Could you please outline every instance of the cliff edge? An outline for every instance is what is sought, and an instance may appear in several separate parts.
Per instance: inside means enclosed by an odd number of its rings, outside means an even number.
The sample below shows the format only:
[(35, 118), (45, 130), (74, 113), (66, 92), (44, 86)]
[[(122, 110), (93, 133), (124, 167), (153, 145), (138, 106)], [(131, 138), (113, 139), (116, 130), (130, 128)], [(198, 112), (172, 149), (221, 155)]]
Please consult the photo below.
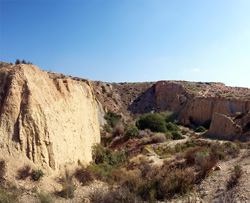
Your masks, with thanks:
[(0, 68), (0, 149), (3, 154), (9, 154), (20, 153), (26, 156), (36, 164), (49, 166), (55, 170), (66, 163), (75, 163), (79, 161), (86, 164), (92, 160), (92, 152), (91, 147), (96, 143), (100, 143), (100, 135), (98, 119), (96, 107), (96, 102), (92, 86), (90, 81), (76, 81), (69, 79), (51, 79), (47, 73), (40, 70), (37, 66), (21, 64), (14, 66)]

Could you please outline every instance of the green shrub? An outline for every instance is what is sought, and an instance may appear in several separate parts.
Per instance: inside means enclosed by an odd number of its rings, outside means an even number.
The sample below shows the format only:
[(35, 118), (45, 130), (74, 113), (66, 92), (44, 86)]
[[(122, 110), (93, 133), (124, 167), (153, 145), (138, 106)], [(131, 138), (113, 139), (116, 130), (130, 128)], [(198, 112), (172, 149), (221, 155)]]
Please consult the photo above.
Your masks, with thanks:
[(195, 129), (195, 132), (205, 132), (206, 130), (203, 126), (199, 126), (199, 127)]
[(158, 114), (149, 113), (144, 115), (137, 121), (137, 123), (136, 124), (138, 128), (142, 130), (147, 129), (149, 129), (154, 132), (161, 132), (165, 133), (167, 131), (165, 122), (163, 117)]
[(33, 171), (32, 174), (32, 178), (34, 181), (38, 181), (45, 175), (43, 171), (40, 169)]
[(125, 135), (127, 139), (133, 139), (137, 137), (139, 133), (139, 131), (137, 127), (133, 124), (129, 125), (128, 125), (125, 130)]
[(180, 133), (176, 131), (172, 131), (172, 136), (174, 140), (183, 139), (183, 137)]
[(225, 157), (225, 153), (223, 151), (217, 150), (219, 151), (216, 151), (218, 159), (221, 160), (223, 160)]
[(120, 151), (114, 152), (110, 149), (108, 148), (104, 148), (104, 147), (100, 145), (96, 145), (92, 147), (94, 148), (93, 149), (92, 156), (95, 163), (96, 164), (101, 164), (106, 163), (113, 166), (117, 166), (121, 164), (126, 162), (127, 160), (127, 159), (126, 155), (124, 151)]
[(23, 59), (21, 63), (24, 64), (26, 64), (26, 61)]
[(232, 149), (232, 153), (233, 157), (237, 157), (240, 152), (240, 148), (235, 144), (232, 144), (231, 149)]
[(112, 179), (111, 174), (114, 170), (120, 166), (124, 165), (127, 161), (127, 157), (125, 152), (123, 151), (118, 151), (114, 152), (110, 149), (108, 148), (104, 148), (104, 147), (100, 145), (96, 145), (94, 146), (93, 147), (93, 154), (92, 152), (93, 158), (94, 164), (93, 164), (89, 166), (91, 170), (93, 170), (94, 173), (96, 178), (102, 180), (107, 181), (110, 179)]
[(121, 120), (121, 116), (109, 110), (108, 112), (104, 117), (107, 121), (108, 125), (112, 127), (112, 128), (116, 126), (114, 125), (119, 122)]
[(167, 130), (172, 131), (179, 131), (180, 129), (178, 126), (170, 122), (165, 124), (167, 125), (166, 126)]
[(106, 123), (106, 124), (103, 125), (103, 130), (106, 132), (110, 133), (111, 131), (110, 125)]

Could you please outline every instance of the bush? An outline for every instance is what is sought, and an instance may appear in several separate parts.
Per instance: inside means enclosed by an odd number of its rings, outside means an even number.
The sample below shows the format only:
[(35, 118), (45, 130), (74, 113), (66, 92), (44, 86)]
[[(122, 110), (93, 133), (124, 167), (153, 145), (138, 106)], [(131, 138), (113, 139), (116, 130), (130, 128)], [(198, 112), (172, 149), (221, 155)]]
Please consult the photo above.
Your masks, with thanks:
[(43, 171), (40, 169), (38, 170), (36, 170), (32, 172), (32, 178), (34, 181), (38, 181), (45, 175)]
[(157, 193), (157, 199), (167, 198), (171, 198), (172, 197), (176, 194), (180, 194), (183, 195), (189, 192), (193, 186), (193, 185), (195, 182), (195, 173), (187, 169), (183, 169), (173, 168), (174, 169), (169, 169), (163, 172), (168, 174), (162, 181), (158, 186)]
[(65, 198), (69, 199), (68, 198), (72, 199), (74, 196), (75, 187), (72, 180), (72, 176), (70, 176), (68, 171), (66, 171), (65, 174), (66, 175), (62, 178), (61, 178), (60, 182), (62, 186), (62, 190), (58, 192), (56, 192), (56, 195), (60, 196), (64, 198)]
[(89, 166), (96, 178), (103, 181), (107, 181), (112, 180), (112, 175), (111, 175), (114, 170), (120, 166), (124, 165), (127, 161), (127, 157), (124, 151), (119, 151), (113, 152), (111, 149), (102, 147), (101, 145), (95, 145), (93, 148), (93, 158), (94, 164), (93, 164)]
[(179, 131), (180, 129), (178, 126), (170, 122), (165, 124), (167, 125), (166, 126), (167, 130), (172, 131)]
[(20, 64), (20, 60), (18, 59), (17, 58), (15, 62), (16, 66), (18, 64)]
[(106, 123), (106, 124), (103, 125), (103, 130), (106, 132), (110, 133), (111, 131), (110, 125)]
[(176, 131), (172, 131), (172, 136), (174, 140), (183, 139), (183, 136), (179, 133)]
[(101, 164), (106, 163), (113, 166), (120, 166), (118, 165), (125, 163), (127, 160), (127, 156), (126, 158), (125, 152), (121, 151), (123, 152), (117, 151), (118, 152), (113, 152), (111, 149), (102, 147), (101, 145), (97, 145), (93, 146), (93, 152), (92, 154), (93, 160), (95, 164)]
[(143, 130), (141, 131), (140, 131), (137, 137), (139, 139), (145, 138), (149, 138), (150, 136), (150, 135), (147, 131)]
[(161, 132), (165, 133), (167, 131), (165, 122), (163, 117), (158, 114), (149, 113), (144, 115), (137, 121), (137, 123), (136, 124), (139, 129), (143, 130), (148, 128), (149, 129), (154, 132)]
[(28, 165), (25, 165), (24, 167), (18, 170), (18, 178), (24, 180), (32, 174), (31, 169), (32, 168)]
[(95, 176), (91, 168), (89, 167), (83, 167), (76, 169), (75, 173), (74, 174), (74, 175), (79, 182), (83, 185), (87, 185), (92, 182), (94, 181)]
[(41, 192), (36, 194), (38, 195), (37, 196), (41, 203), (53, 203), (54, 201), (53, 196), (47, 193)]
[(162, 114), (165, 118), (165, 122), (168, 122), (166, 123), (171, 122), (173, 123), (175, 120), (175, 116), (173, 112), (167, 112), (163, 114)]
[(194, 165), (195, 161), (196, 155), (197, 152), (202, 151), (202, 148), (200, 146), (196, 146), (194, 147), (188, 148), (185, 152), (184, 157), (186, 160), (187, 165)]
[(106, 203), (122, 203), (120, 202), (127, 203), (140, 202), (138, 197), (134, 196), (136, 195), (132, 193), (127, 189), (129, 188), (123, 187), (115, 188), (111, 189), (107, 189), (100, 187), (101, 188), (97, 188), (90, 192), (88, 197), (90, 201), (90, 202), (95, 203), (105, 202)]
[(5, 190), (0, 187), (0, 202), (3, 203), (14, 203), (18, 202), (18, 200), (17, 196), (13, 191), (13, 193), (5, 191)]
[(4, 160), (0, 160), (0, 181), (4, 179), (4, 176), (6, 172), (6, 164)]
[(129, 125), (128, 125), (125, 130), (125, 137), (128, 139), (133, 139), (138, 136), (139, 132), (138, 128), (133, 124)]
[(231, 152), (233, 156), (233, 157), (237, 157), (239, 155), (240, 151), (239, 147), (235, 144), (232, 144), (231, 148), (232, 152)]
[(239, 165), (235, 165), (234, 168), (233, 172), (230, 178), (227, 183), (227, 190), (231, 190), (233, 188), (238, 184), (241, 177), (242, 177), (243, 171), (241, 166)]
[(199, 167), (201, 174), (200, 174), (202, 179), (207, 176), (208, 176), (212, 169), (216, 164), (217, 162), (217, 158), (215, 154), (210, 152), (204, 151), (196, 153), (195, 162), (195, 164)]
[(195, 132), (205, 132), (207, 130), (202, 126), (201, 126), (197, 128), (196, 127)]
[(222, 151), (218, 150), (217, 152), (216, 150), (217, 156), (217, 157), (219, 160), (223, 160), (225, 157), (225, 153)]
[(119, 136), (124, 134), (124, 127), (123, 123), (117, 123), (114, 128), (112, 132), (113, 137)]
[(109, 110), (108, 112), (104, 117), (107, 121), (108, 125), (112, 127), (112, 128), (116, 126), (114, 125), (119, 122), (121, 120), (121, 116)]
[(153, 136), (152, 137), (152, 143), (162, 143), (166, 141), (166, 138), (164, 133), (157, 133)]
[(166, 139), (172, 139), (173, 137), (172, 133), (170, 132), (166, 132), (165, 135)]
[(24, 64), (26, 64), (26, 61), (23, 59), (21, 63)]
[(106, 93), (107, 92), (105, 87), (103, 86), (101, 86), (102, 90), (102, 93)]

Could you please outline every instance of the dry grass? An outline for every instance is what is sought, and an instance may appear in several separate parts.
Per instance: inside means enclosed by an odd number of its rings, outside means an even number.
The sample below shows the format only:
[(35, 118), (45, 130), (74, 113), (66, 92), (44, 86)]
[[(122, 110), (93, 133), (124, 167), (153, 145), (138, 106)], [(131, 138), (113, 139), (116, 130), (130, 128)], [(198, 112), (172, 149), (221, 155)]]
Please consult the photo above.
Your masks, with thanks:
[(31, 167), (29, 165), (25, 165), (25, 166), (17, 171), (18, 174), (17, 175), (18, 179), (20, 179), (24, 180), (32, 174)]
[(76, 169), (76, 170), (74, 174), (74, 175), (79, 182), (83, 185), (87, 185), (93, 182), (95, 178), (95, 176), (93, 172), (93, 170), (92, 170), (88, 167), (83, 167)]
[(239, 165), (235, 165), (234, 168), (233, 173), (232, 173), (230, 178), (227, 183), (227, 190), (231, 190), (232, 189), (239, 184), (240, 178), (242, 177), (243, 171), (241, 166)]

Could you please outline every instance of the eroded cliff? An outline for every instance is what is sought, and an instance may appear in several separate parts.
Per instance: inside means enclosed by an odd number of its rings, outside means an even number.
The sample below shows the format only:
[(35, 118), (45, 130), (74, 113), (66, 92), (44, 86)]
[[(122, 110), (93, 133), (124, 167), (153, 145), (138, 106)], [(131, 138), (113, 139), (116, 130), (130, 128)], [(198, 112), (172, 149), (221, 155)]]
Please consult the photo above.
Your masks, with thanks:
[(78, 160), (84, 163), (90, 162), (92, 159), (91, 147), (96, 143), (100, 143), (100, 133), (95, 98), (92, 86), (90, 81), (76, 81), (69, 79), (51, 79), (46, 72), (42, 71), (37, 67), (33, 65), (26, 65), (22, 64), (8, 68), (2, 66), (0, 75), (1, 79), (0, 106), (0, 138), (1, 152), (10, 154), (19, 153), (25, 155), (34, 162), (40, 165), (47, 165), (54, 169), (58, 169), (62, 165), (66, 163), (76, 163)]

